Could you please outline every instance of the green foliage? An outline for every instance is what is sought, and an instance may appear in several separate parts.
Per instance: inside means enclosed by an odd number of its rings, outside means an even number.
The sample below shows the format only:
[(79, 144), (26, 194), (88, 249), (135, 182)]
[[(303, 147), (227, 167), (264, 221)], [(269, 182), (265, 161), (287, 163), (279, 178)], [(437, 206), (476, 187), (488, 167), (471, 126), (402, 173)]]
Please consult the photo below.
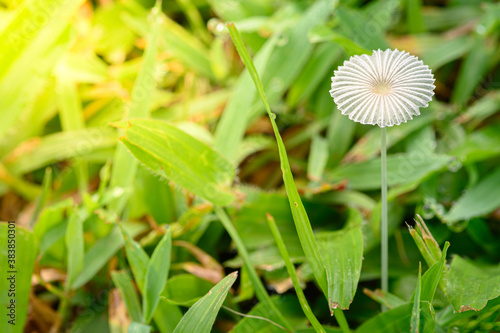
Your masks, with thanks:
[(209, 291), (207, 295), (206, 295), (193, 305), (183, 317), (175, 329), (173, 333), (188, 332), (199, 332), (201, 333), (210, 332), (218, 312), (224, 301), (229, 290), (236, 280), (237, 274), (235, 271), (221, 281)]
[(160, 292), (164, 289), (170, 267), (171, 253), (171, 231), (169, 228), (155, 249), (149, 262), (147, 267), (143, 292), (143, 318), (144, 322), (149, 323), (158, 305), (160, 298)]
[[(500, 136), (499, 3), (488, 0), (267, 1), (263, 0), (89, 1), (3, 0), (0, 11), (0, 220), (16, 220), (16, 326), (6, 324), (7, 285), (7, 223), (0, 223), (1, 332), (37, 331), (130, 332), (300, 332), (499, 332), (500, 299), (499, 280)], [(433, 102), (410, 122), (387, 129), (389, 202), (389, 292), (376, 290), (380, 275), (380, 167), (381, 131), (353, 122), (339, 112), (329, 94), (331, 75), (348, 57), (390, 47), (412, 53), (430, 67), (437, 81)], [(378, 302), (388, 309), (380, 313)]]
[[(0, 282), (0, 287), (3, 292), (0, 298), (4, 308), (1, 312), (5, 315), (1, 324), (2, 332), (11, 333), (23, 332), (23, 330), (28, 312), (29, 297), (31, 286), (31, 277), (34, 267), (36, 254), (33, 233), (23, 228), (11, 223), (2, 223), (0, 226), (0, 241), (4, 245), (0, 253), (0, 262), (2, 269), (3, 277)], [(14, 238), (15, 242), (8, 242)], [(15, 304), (11, 303), (14, 299)], [(15, 245), (15, 247), (8, 246)]]

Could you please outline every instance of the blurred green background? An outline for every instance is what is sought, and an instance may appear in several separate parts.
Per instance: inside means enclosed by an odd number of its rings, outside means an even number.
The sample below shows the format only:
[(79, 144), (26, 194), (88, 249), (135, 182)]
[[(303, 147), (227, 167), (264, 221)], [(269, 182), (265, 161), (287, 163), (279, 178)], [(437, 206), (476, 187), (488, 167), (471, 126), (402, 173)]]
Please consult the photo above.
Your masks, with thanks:
[[(184, 312), (227, 274), (240, 269), (240, 275), (224, 304), (233, 310), (265, 316), (269, 312), (255, 299), (255, 291), (239, 254), (211, 204), (224, 205), (261, 278), (282, 313), (300, 333), (313, 331), (305, 319), (266, 219), (267, 212), (275, 218), (314, 314), (332, 332), (339, 330), (305, 260), (286, 197), (275, 139), (262, 102), (232, 43), (225, 22), (234, 22), (255, 62), (286, 147), (291, 168), (314, 231), (320, 235), (343, 228), (352, 208), (363, 218), (364, 259), (355, 298), (345, 315), (352, 330), (378, 315), (380, 308), (370, 291), (379, 287), (380, 129), (354, 123), (337, 110), (329, 92), (332, 72), (352, 55), (388, 48), (409, 51), (430, 67), (436, 79), (435, 99), (410, 122), (388, 129), (388, 160), (390, 247), (390, 293), (403, 304), (409, 301), (417, 285), (419, 261), (428, 269), (407, 228), (418, 212), (439, 245), (451, 242), (449, 252), (465, 258), (470, 278), (457, 295), (466, 294), (472, 280), (489, 291), (477, 291), (478, 299), (491, 300), (483, 311), (453, 314), (450, 298), (439, 289), (433, 300), (435, 331), (486, 332), (499, 330), (500, 223), (500, 4), (496, 1), (465, 0), (305, 1), (227, 0), (165, 0), (156, 11), (152, 0), (91, 1), (75, 0), (1, 0), (0, 7), (0, 220), (15, 220), (18, 228), (18, 300), (17, 327), (2, 326), (2, 331), (25, 332), (125, 332), (133, 318), (123, 301), (117, 275), (131, 280), (131, 268), (117, 220), (150, 257), (169, 224), (173, 240), (169, 278), (162, 295), (175, 303), (159, 302), (171, 316), (168, 325), (155, 317), (152, 331), (171, 332)], [(122, 119), (145, 118), (166, 121), (181, 133), (165, 158), (178, 156), (193, 171), (191, 184), (181, 170), (166, 179), (140, 165), (119, 139), (131, 140)], [(224, 309), (219, 312), (213, 332), (282, 332), (267, 322), (243, 317)], [(207, 154), (188, 153), (190, 139), (202, 144)], [(388, 333), (392, 330), (378, 323), (363, 329)], [(6, 259), (6, 246), (2, 245), (2, 270)], [(198, 184), (215, 181), (213, 189)], [(2, 285), (2, 304), (8, 302)]]

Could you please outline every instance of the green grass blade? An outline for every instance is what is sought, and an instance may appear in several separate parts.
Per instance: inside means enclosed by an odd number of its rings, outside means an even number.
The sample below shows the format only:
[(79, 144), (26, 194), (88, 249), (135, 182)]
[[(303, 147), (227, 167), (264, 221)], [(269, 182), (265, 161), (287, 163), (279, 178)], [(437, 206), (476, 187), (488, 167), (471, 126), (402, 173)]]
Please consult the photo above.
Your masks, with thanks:
[(237, 272), (233, 272), (226, 277), (210, 290), (206, 295), (193, 305), (183, 317), (175, 329), (173, 333), (185, 333), (189, 332), (206, 333), (210, 333), (217, 315), (231, 287), (237, 279)]
[[(83, 263), (83, 267), (85, 267), (76, 278), (73, 283), (73, 288), (76, 289), (82, 286), (94, 277), (94, 276), (124, 244), (123, 237), (117, 225), (115, 226), (108, 235), (100, 239), (86, 252)], [(123, 226), (129, 233), (133, 237), (142, 232), (146, 229), (145, 225), (132, 222), (123, 223)]]
[(342, 47), (349, 57), (350, 56), (365, 54), (371, 54), (372, 51), (361, 46), (357, 44), (351, 39), (333, 31), (325, 25), (319, 25), (312, 29), (309, 33), (309, 40), (314, 43), (325, 42), (332, 42)]
[(126, 307), (128, 315), (132, 321), (141, 322), (142, 318), (142, 314), (138, 296), (136, 292), (132, 281), (127, 273), (122, 271), (113, 271), (111, 275), (114, 285), (118, 288), (120, 295)]
[(243, 260), (248, 272), (255, 291), (256, 295), (260, 302), (268, 304), (271, 309), (280, 320), (282, 325), (286, 326), (287, 328), (291, 329), (291, 326), (274, 304), (268, 294), (265, 287), (259, 277), (251, 261), (247, 250), (238, 233), (223, 208), (216, 206), (215, 211), (221, 222), (232, 239), (234, 241), (239, 253)]
[(274, 219), (269, 213), (267, 216), (267, 220), (274, 237), (276, 243), (279, 249), (280, 253), (282, 257), (285, 262), (286, 267), (291, 279), (302, 309), (304, 313), (314, 328), (316, 332), (326, 332), (317, 319), (311, 309), (304, 294), (299, 282), (297, 274), (294, 266), (287, 251), (286, 246), (281, 235)]
[(310, 180), (315, 181), (321, 181), (327, 162), (328, 158), (328, 141), (324, 138), (319, 135), (314, 135), (311, 144), (311, 149), (308, 160), (307, 171), (307, 176)]
[[(249, 72), (252, 78), (270, 119), (277, 142), (284, 182), (294, 220), (302, 247), (307, 258), (312, 268), (316, 280), (325, 294), (327, 295), (328, 286), (325, 267), (324, 267), (319, 249), (314, 236), (310, 222), (293, 179), (285, 147), (275, 120), (276, 115), (272, 113), (269, 103), (262, 84), (249, 53), (246, 49), (238, 31), (234, 24), (227, 24), (231, 37), (236, 48), (242, 60)], [(346, 323), (343, 314), (340, 310), (334, 309), (340, 324), (345, 327)]]
[(84, 216), (78, 211), (74, 211), (69, 218), (68, 225), (66, 231), (65, 238), (67, 250), (67, 272), (66, 289), (70, 290), (73, 282), (77, 276), (81, 271), (83, 267), (84, 252), (83, 223)]
[(491, 61), (496, 50), (496, 43), (486, 37), (482, 37), (476, 36), (473, 44), (468, 54), (462, 64), (451, 96), (451, 101), (461, 106), (467, 103), (469, 99), (474, 93), (474, 91), (489, 69), (492, 64)]
[(36, 201), (36, 207), (32, 216), (30, 220), (30, 227), (33, 228), (35, 222), (38, 218), (39, 214), (49, 198), (51, 193), (52, 181), (52, 168), (49, 167), (45, 169), (45, 173), (42, 184), (42, 191)]
[(425, 32), (425, 27), (422, 15), (422, 0), (407, 0), (406, 3), (407, 27), (407, 31), (412, 34)]
[(284, 144), (275, 121), (275, 114), (272, 113), (264, 89), (252, 60), (245, 47), (239, 33), (234, 24), (229, 24), (228, 26), (232, 40), (242, 60), (249, 72), (252, 78), (265, 107), (272, 124), (275, 135), (277, 140), (283, 176), (293, 216), (301, 243), (307, 258), (312, 268), (317, 281), (323, 291), (327, 291), (327, 284), (326, 273), (322, 262), (321, 257), (309, 220), (294, 182)]
[(135, 119), (116, 125), (125, 129), (125, 137), (121, 139), (127, 148), (138, 160), (159, 176), (172, 180), (178, 185), (215, 204), (224, 205), (231, 203), (234, 199), (231, 186), (235, 173), (234, 167), (222, 156), (210, 147), (174, 126), (162, 121), (141, 119)]
[(487, 214), (495, 210), (500, 204), (500, 188), (498, 185), (500, 182), (500, 168), (498, 168), (484, 178), (477, 184), (468, 190), (453, 206), (445, 217), (446, 222), (451, 223)]
[[(62, 72), (58, 74), (56, 81), (56, 89), (60, 120), (63, 131), (70, 131), (83, 129), (85, 126), (81, 104), (77, 89), (76, 84), (70, 80), (64, 78), (66, 73)], [(77, 175), (80, 193), (87, 191), (88, 175), (88, 164), (82, 159), (77, 159), (74, 161), (75, 165), (75, 171)]]
[[(253, 105), (256, 95), (256, 89), (247, 69), (240, 75), (217, 126), (215, 133), (215, 143), (214, 147), (231, 161), (233, 161), (244, 135), (245, 130), (248, 124), (251, 111), (251, 105)], [(276, 38), (270, 38), (264, 45), (256, 56), (255, 65), (261, 71), (265, 68), (275, 46), (276, 42)]]
[(133, 322), (129, 325), (128, 332), (129, 333), (150, 333), (151, 331), (151, 327), (147, 325), (137, 322)]
[(205, 24), (201, 15), (196, 6), (192, 0), (175, 0), (181, 8), (189, 22), (189, 23), (192, 28), (194, 32), (199, 38), (205, 42), (210, 42), (211, 38), (207, 30), (206, 24)]
[(421, 59), (423, 62), (425, 64), (435, 72), (436, 70), (444, 65), (461, 57), (465, 54), (471, 49), (472, 45), (471, 40), (466, 37), (458, 37), (450, 40), (445, 40), (434, 48), (430, 49), (422, 55)]
[(411, 333), (419, 333), (420, 331), (420, 302), (422, 289), (421, 268), (421, 264), (419, 261), (419, 267), (417, 285), (414, 295), (413, 305), (411, 319), (411, 323), (410, 330), (411, 328)]
[(405, 304), (407, 303), (404, 300), (397, 296), (388, 292), (383, 292), (382, 290), (378, 289), (374, 291), (368, 290), (369, 289), (364, 289), (363, 291), (366, 295), (374, 300), (388, 309), (392, 309)]
[(65, 159), (69, 159), (115, 146), (117, 139), (117, 135), (107, 128), (100, 127), (98, 128), (89, 128), (67, 132), (59, 132), (52, 134), (46, 135), (34, 143), (27, 142), (24, 148), (22, 143), (18, 149), (24, 149), (22, 154), (18, 154), (15, 150), (5, 157), (5, 166), (15, 174), (23, 174)]
[(432, 303), (434, 298), (435, 292), (442, 278), (446, 273), (447, 269), (445, 265), (447, 251), (451, 243), (446, 242), (443, 249), (441, 259), (429, 268), (425, 273), (422, 278), (421, 301), (426, 301)]
[(143, 293), (146, 273), (149, 261), (149, 256), (139, 244), (134, 240), (130, 236), (127, 231), (123, 227), (121, 223), (120, 226), (123, 236), (125, 244), (126, 256), (137, 284), (141, 293)]
[(171, 235), (171, 229), (169, 228), (166, 233), (156, 247), (149, 261), (146, 273), (143, 294), (143, 321), (149, 323), (151, 320), (160, 300), (160, 295), (166, 283), (170, 267), (172, 242)]
[[(11, 19), (6, 25), (0, 35), (0, 48), (2, 52), (0, 56), (0, 95), (5, 96), (0, 101), (0, 138), (6, 134), (8, 129), (14, 125), (17, 119), (30, 108), (30, 104), (44, 88), (57, 61), (63, 53), (65, 46), (69, 41), (69, 33), (70, 18), (78, 9), (84, 1), (80, 0), (65, 2), (49, 0), (44, 2), (32, 1), (26, 1), (15, 11)], [(43, 15), (42, 21), (39, 16)]]
[[(157, 42), (160, 24), (161, 6), (161, 1), (158, 1), (152, 12), (152, 28), (147, 47), (144, 53), (142, 65), (135, 82), (132, 92), (132, 98), (128, 109), (125, 113), (125, 118), (144, 118), (149, 117), (152, 100), (153, 91), (155, 86), (155, 70), (157, 54)], [(111, 174), (110, 187), (128, 188), (133, 185), (137, 169), (138, 163), (136, 159), (132, 157), (124, 146), (118, 145), (115, 152)], [(123, 196), (110, 204), (110, 208), (116, 211), (120, 214), (128, 200), (128, 196)]]
[(357, 124), (343, 115), (335, 108), (333, 111), (327, 131), (327, 137), (329, 149), (329, 165), (335, 166), (340, 163), (345, 154), (348, 150), (354, 137), (354, 131)]
[[(266, 68), (262, 73), (261, 80), (263, 87), (266, 87), (268, 100), (271, 104), (278, 103), (282, 98), (284, 94), (297, 79), (313, 52), (314, 46), (308, 39), (308, 35), (309, 31), (319, 24), (326, 22), (330, 14), (335, 11), (337, 3), (327, 0), (322, 0), (311, 3), (302, 14), (299, 20), (288, 29), (282, 32), (279, 38), (278, 44), (269, 59)], [(259, 102), (259, 111), (262, 109)]]
[(168, 303), (165, 299), (161, 298), (153, 318), (156, 325), (161, 333), (171, 333), (179, 323), (183, 315), (183, 313), (178, 305)]
[[(397, 185), (406, 185), (423, 179), (433, 173), (440, 170), (444, 167), (451, 161), (452, 157), (442, 154), (437, 154), (427, 155), (418, 161), (413, 158), (411, 153), (400, 153), (398, 154), (392, 154), (387, 157), (387, 178), (389, 187)], [(338, 167), (326, 175), (330, 181), (335, 181), (348, 180), (348, 189), (357, 190), (375, 190), (381, 188), (381, 182), (380, 171), (381, 159), (377, 158), (369, 161), (354, 164), (342, 165)]]
[[(0, 331), (4, 333), (22, 333), (25, 325), (29, 306), (28, 304), (31, 287), (31, 279), (34, 267), (36, 254), (34, 237), (31, 232), (12, 223), (0, 223), (0, 243), (2, 246), (0, 249), (0, 267), (2, 267), (2, 277), (0, 280), (0, 302), (2, 306), (1, 314)], [(13, 229), (15, 233), (15, 245), (12, 244), (13, 234)], [(12, 281), (8, 279), (13, 274), (16, 276)], [(13, 246), (15, 246), (14, 253), (8, 250), (13, 250)], [(13, 312), (8, 307), (14, 308)], [(15, 303), (11, 306), (13, 300)]]

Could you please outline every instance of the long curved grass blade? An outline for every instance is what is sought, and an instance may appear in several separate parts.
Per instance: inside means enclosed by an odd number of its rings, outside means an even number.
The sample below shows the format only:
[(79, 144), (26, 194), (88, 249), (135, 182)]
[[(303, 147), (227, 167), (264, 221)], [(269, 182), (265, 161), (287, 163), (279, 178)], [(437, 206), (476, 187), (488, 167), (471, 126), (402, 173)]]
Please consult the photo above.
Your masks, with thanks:
[[(326, 296), (328, 286), (326, 272), (318, 246), (314, 237), (313, 231), (293, 178), (284, 143), (279, 132), (275, 119), (276, 115), (272, 113), (268, 100), (261, 81), (250, 56), (244, 45), (243, 41), (233, 22), (228, 27), (233, 42), (242, 60), (249, 72), (252, 78), (270, 119), (277, 142), (284, 182), (293, 217), (297, 230), (301, 244), (307, 259), (311, 266), (315, 277), (320, 287)], [(340, 326), (347, 326), (342, 312), (335, 308)]]
[(233, 272), (226, 277), (210, 290), (206, 295), (193, 305), (183, 317), (175, 329), (173, 333), (186, 333), (190, 332), (205, 333), (209, 333), (211, 330), (217, 315), (231, 287), (237, 279), (237, 272)]
[(282, 257), (285, 262), (286, 267), (291, 279), (302, 309), (304, 313), (314, 328), (316, 332), (326, 332), (317, 319), (311, 309), (304, 294), (299, 282), (297, 274), (294, 266), (287, 251), (286, 246), (281, 235), (274, 219), (270, 214), (267, 214), (267, 220), (274, 237), (276, 243), (279, 249), (280, 253)]
[(272, 124), (278, 145), (279, 152), (284, 181), (297, 231), (306, 256), (313, 270), (316, 279), (324, 292), (327, 286), (326, 273), (321, 260), (321, 256), (306, 212), (295, 184), (288, 160), (285, 147), (277, 126), (275, 120), (276, 115), (272, 113), (261, 81), (256, 70), (252, 60), (246, 49), (239, 33), (234, 24), (228, 24), (229, 31), (234, 44), (242, 60), (249, 72), (265, 107)]
[(256, 295), (260, 302), (266, 303), (283, 325), (290, 329), (291, 327), (284, 317), (274, 304), (268, 294), (254, 267), (251, 262), (249, 254), (238, 233), (225, 212), (221, 207), (216, 206), (215, 211), (227, 231), (235, 243), (239, 253), (243, 260), (249, 274), (250, 279), (255, 290)]

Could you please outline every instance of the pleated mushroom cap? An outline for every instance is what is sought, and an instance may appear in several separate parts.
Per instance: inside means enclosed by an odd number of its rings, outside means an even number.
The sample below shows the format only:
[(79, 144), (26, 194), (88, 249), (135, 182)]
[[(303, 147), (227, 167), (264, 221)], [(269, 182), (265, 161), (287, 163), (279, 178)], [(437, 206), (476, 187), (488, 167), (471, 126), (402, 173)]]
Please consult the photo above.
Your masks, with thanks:
[(397, 125), (412, 119), (416, 115), (420, 115), (419, 109), (427, 107), (434, 94), (434, 78), (430, 69), (414, 56), (402, 51), (388, 49), (384, 51), (373, 51), (372, 55), (353, 56), (335, 71), (332, 80), (330, 93), (342, 114), (359, 123), (375, 125), (382, 127)]

